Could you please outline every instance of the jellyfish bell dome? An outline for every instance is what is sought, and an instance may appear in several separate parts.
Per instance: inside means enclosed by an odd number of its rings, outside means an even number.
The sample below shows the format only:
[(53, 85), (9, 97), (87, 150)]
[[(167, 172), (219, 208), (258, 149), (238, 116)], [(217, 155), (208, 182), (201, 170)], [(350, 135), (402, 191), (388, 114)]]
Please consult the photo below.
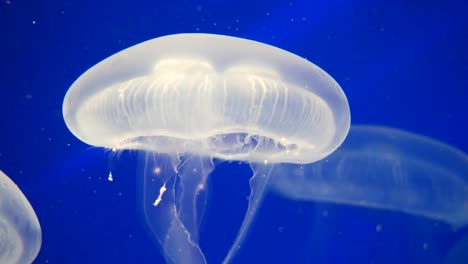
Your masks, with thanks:
[(35, 212), (28, 200), (19, 188), (4, 172), (0, 170), (0, 263), (32, 263), (37, 256), (40, 250), (42, 242), (42, 233), (39, 221)]
[(350, 112), (346, 97), (338, 84), (325, 72), (307, 60), (281, 49), (254, 41), (233, 37), (209, 34), (176, 34), (150, 40), (124, 50), (102, 61), (87, 71), (76, 80), (66, 94), (63, 106), (63, 113), (66, 124), (72, 133), (87, 144), (108, 148), (145, 150), (161, 153), (189, 153), (223, 159), (256, 162), (273, 162), (309, 163), (323, 158), (335, 150), (344, 140), (350, 125)]

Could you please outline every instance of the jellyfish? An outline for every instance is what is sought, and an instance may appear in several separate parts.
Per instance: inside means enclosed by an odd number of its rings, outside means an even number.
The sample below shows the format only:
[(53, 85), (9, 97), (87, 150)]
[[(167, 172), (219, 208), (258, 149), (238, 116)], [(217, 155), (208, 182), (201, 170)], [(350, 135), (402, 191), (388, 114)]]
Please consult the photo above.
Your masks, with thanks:
[(15, 183), (4, 173), (0, 169), (0, 263), (7, 263), (30, 264), (36, 257), (41, 247), (42, 235), (40, 225), (37, 217), (31, 205)]
[(371, 125), (352, 125), (345, 142), (333, 153), (324, 159), (313, 164), (301, 165), (287, 165), (276, 168), (272, 173), (270, 184), (272, 190), (286, 197), (297, 200), (310, 200), (336, 203), (402, 212), (408, 214), (427, 218), (446, 223), (456, 230), (468, 224), (468, 155), (455, 147), (428, 137), (394, 128)]
[(207, 263), (199, 244), (199, 232), (207, 202), (207, 178), (215, 168), (213, 160), (248, 162), (253, 173), (249, 183), (251, 190), (246, 214), (234, 242), (223, 263), (231, 262), (248, 234), (264, 196), (271, 169), (284, 163), (304, 164), (320, 160), (334, 151), (345, 138), (350, 126), (350, 112), (346, 97), (340, 86), (323, 70), (305, 59), (273, 46), (241, 38), (209, 34), (176, 34), (150, 40), (124, 50), (95, 65), (76, 80), (66, 94), (63, 106), (64, 119), (70, 131), (81, 140), (90, 145), (119, 150), (138, 150), (137, 178), (140, 191), (139, 201), (146, 228), (168, 263)]
[(468, 248), (468, 233), (464, 232), (466, 233), (454, 243), (446, 254), (445, 255), (442, 264), (461, 264), (465, 263), (467, 258), (468, 258), (468, 254), (466, 249)]

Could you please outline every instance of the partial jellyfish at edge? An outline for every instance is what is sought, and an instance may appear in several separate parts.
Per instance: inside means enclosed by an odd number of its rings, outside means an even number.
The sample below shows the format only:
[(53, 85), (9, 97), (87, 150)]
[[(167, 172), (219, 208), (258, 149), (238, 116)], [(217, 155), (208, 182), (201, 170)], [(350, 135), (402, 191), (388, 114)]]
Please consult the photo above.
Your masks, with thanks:
[(65, 96), (63, 108), (64, 119), (71, 132), (85, 143), (95, 146), (121, 150), (139, 150), (138, 179), (141, 211), (151, 237), (155, 240), (168, 263), (207, 263), (199, 244), (199, 230), (206, 204), (207, 178), (214, 168), (213, 159), (248, 162), (253, 172), (250, 182), (251, 192), (247, 211), (237, 236), (224, 261), (229, 263), (241, 247), (261, 205), (271, 170), (282, 163), (303, 164), (314, 162), (327, 156), (339, 146), (347, 135), (350, 124), (350, 112), (346, 97), (339, 85), (324, 71), (305, 59), (275, 47), (246, 39), (210, 34), (176, 34), (150, 40), (124, 50), (95, 65), (76, 80)]
[(273, 170), (270, 182), (271, 190), (291, 199), (328, 202), (403, 212), (409, 214), (444, 222), (456, 230), (468, 224), (468, 154), (447, 144), (425, 136), (389, 127), (366, 125), (352, 125), (345, 141), (336, 151), (324, 159), (313, 164), (301, 165), (288, 165), (277, 167)]
[(0, 263), (8, 263), (29, 264), (33, 262), (40, 250), (42, 241), (42, 234), (40, 225), (37, 217), (30, 203), (15, 183), (4, 173), (0, 169)]
[(468, 246), (468, 232), (464, 232), (466, 233), (458, 239), (452, 246), (445, 256), (443, 260), (442, 264), (465, 264), (467, 259), (468, 259), (468, 254), (467, 250)]

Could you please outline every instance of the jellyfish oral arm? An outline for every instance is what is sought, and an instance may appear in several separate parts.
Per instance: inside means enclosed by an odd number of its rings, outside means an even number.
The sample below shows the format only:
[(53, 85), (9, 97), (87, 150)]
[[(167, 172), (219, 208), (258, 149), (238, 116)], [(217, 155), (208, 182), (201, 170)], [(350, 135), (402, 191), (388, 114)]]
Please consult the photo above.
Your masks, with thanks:
[(166, 183), (163, 183), (165, 184), (161, 187), (159, 191), (159, 195), (155, 201), (154, 200), (153, 206), (158, 206), (162, 199), (163, 194), (165, 193), (167, 189), (166, 187)]
[(173, 263), (202, 264), (206, 263), (205, 257), (198, 244), (200, 226), (206, 204), (205, 196), (200, 194), (205, 190), (207, 177), (214, 167), (211, 158), (192, 156), (182, 158), (175, 154), (162, 154), (150, 152), (141, 152), (139, 160), (139, 186), (142, 190), (142, 196), (139, 202), (143, 221), (150, 236), (159, 247), (167, 263)]

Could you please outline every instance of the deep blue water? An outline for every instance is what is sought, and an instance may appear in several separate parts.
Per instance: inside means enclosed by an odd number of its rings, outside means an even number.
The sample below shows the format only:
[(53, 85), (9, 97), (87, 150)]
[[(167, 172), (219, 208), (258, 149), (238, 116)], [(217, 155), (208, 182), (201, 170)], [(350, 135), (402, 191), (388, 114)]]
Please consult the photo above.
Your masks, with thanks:
[[(99, 61), (127, 47), (158, 36), (186, 32), (216, 33), (247, 38), (274, 45), (307, 58), (325, 70), (340, 83), (349, 100), (353, 123), (386, 125), (429, 136), (468, 152), (468, 18), (467, 4), (462, 1), (442, 0), (372, 1), (368, 0), (290, 1), (271, 0), (185, 1), (70, 1), (56, 0), (34, 1), (0, 0), (0, 168), (17, 183), (34, 207), (42, 227), (43, 237), (42, 249), (35, 263), (165, 263), (140, 224), (136, 208), (136, 156), (125, 151), (121, 157), (113, 157), (101, 149), (92, 148), (81, 142), (69, 132), (63, 120), (61, 111), (64, 94), (79, 75)], [(400, 213), (321, 203), (292, 201), (269, 193), (252, 232), (235, 263), (441, 263), (456, 241), (468, 232), (466, 228), (454, 232), (445, 224)], [(211, 177), (211, 202), (202, 234), (201, 245), (210, 263), (220, 263), (234, 238), (247, 205), (249, 170), (247, 165), (221, 164)], [(109, 183), (106, 176), (112, 168), (115, 180)], [(382, 226), (382, 231), (376, 232), (376, 225)]]

